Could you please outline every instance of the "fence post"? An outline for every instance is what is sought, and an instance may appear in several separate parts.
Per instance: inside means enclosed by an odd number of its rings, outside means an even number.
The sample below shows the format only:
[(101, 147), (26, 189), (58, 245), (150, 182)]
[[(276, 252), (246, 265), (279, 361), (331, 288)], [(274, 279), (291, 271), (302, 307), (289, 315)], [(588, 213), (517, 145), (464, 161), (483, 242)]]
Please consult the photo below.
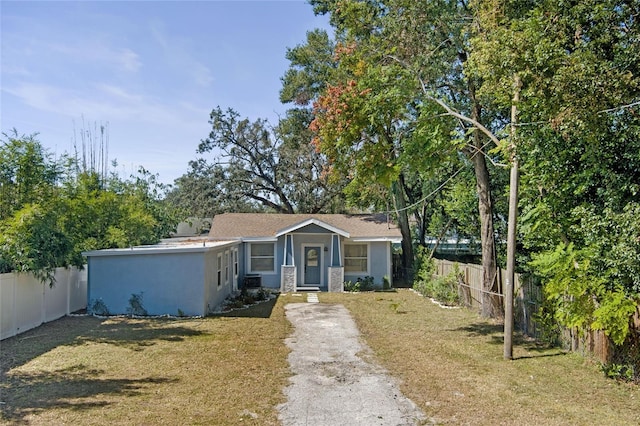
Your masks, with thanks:
[(40, 324), (42, 324), (46, 322), (46, 302), (47, 304), (46, 297), (46, 290), (45, 283), (41, 282), (42, 289), (41, 298), (41, 313)]
[(70, 314), (70, 308), (71, 288), (71, 284), (72, 270), (70, 267), (69, 269), (65, 269), (67, 278), (66, 283), (67, 287), (66, 298), (66, 315)]

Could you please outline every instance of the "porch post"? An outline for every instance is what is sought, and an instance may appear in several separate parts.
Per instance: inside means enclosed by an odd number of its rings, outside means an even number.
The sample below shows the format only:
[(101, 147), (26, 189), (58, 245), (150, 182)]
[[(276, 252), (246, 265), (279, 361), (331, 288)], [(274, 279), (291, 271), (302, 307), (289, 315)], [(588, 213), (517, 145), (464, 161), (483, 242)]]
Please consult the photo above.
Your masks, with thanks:
[(329, 269), (328, 292), (344, 292), (344, 269), (342, 265), (342, 259), (340, 247), (340, 236), (336, 234), (332, 234), (331, 251), (331, 259)]
[(338, 267), (342, 266), (340, 246), (340, 240), (339, 235), (333, 233), (332, 237), (331, 252), (332, 250), (331, 262), (330, 266), (334, 267), (334, 266)]
[(293, 238), (293, 234), (285, 234), (284, 249), (284, 256), (283, 263), (281, 266), (281, 292), (285, 293), (290, 292), (295, 292), (297, 285), (297, 272), (295, 264)]

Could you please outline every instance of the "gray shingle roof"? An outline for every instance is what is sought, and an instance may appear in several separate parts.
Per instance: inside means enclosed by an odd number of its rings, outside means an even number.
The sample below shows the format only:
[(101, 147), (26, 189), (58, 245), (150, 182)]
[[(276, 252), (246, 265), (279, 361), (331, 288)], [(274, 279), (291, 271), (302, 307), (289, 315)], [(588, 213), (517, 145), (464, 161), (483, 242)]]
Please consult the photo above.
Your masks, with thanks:
[(314, 219), (320, 222), (348, 233), (350, 238), (378, 238), (401, 239), (401, 233), (396, 224), (387, 221), (387, 216), (383, 214), (358, 214), (354, 215), (338, 214), (284, 214), (262, 213), (225, 213), (214, 217), (209, 235), (213, 239), (224, 239), (276, 237), (281, 231), (292, 228), (309, 220)]

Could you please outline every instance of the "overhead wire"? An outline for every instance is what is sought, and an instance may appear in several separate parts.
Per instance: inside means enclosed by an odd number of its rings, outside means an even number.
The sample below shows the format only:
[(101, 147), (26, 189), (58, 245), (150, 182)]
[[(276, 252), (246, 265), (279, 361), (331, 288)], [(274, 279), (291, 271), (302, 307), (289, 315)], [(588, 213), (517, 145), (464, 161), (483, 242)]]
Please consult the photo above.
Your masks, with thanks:
[[(468, 166), (463, 165), (434, 190), (419, 200), (410, 205), (400, 209), (391, 210), (380, 212), (385, 214), (394, 213), (398, 213), (407, 210), (411, 209), (422, 203), (426, 201), (441, 190), (453, 179), (462, 171)], [(471, 155), (470, 160), (480, 153), (486, 155), (482, 150), (493, 141), (490, 140), (478, 149)]]

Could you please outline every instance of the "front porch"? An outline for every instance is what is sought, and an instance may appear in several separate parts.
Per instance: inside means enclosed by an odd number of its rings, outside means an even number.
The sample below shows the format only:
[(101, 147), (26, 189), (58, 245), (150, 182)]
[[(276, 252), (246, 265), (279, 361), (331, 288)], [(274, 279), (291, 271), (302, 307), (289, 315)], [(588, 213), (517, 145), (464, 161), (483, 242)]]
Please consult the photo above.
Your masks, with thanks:
[[(280, 273), (281, 280), (280, 289), (282, 293), (297, 292), (326, 291), (331, 292), (342, 292), (344, 288), (344, 269), (342, 262), (340, 237), (337, 233), (332, 234), (329, 248), (302, 245), (304, 274), (301, 274), (305, 282), (298, 284), (298, 269), (295, 262), (293, 233), (284, 234), (284, 255)], [(323, 251), (329, 251), (327, 258), (328, 266), (323, 266)], [(317, 282), (309, 282), (308, 277), (317, 276)], [(327, 275), (325, 281), (324, 277), (325, 270)]]

